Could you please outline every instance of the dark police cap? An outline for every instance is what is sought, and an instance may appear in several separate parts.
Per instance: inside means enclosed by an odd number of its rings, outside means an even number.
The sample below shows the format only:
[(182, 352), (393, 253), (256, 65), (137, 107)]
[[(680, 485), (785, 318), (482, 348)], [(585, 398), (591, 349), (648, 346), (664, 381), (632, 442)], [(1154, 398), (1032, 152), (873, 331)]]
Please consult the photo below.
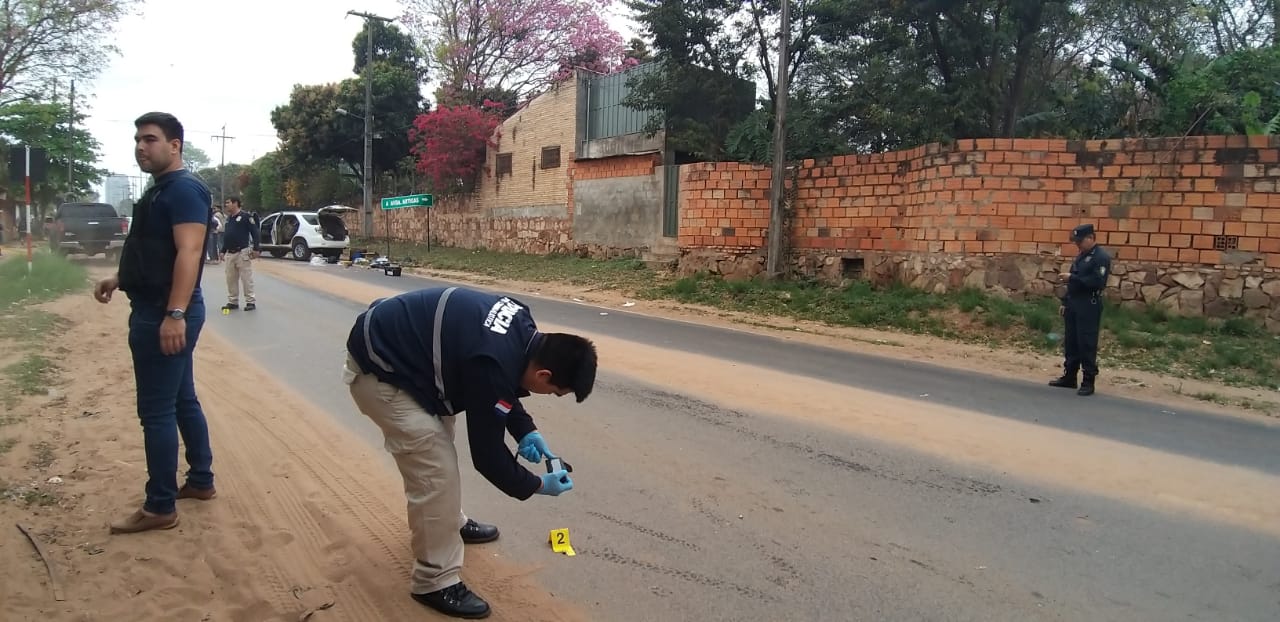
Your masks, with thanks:
[(1093, 224), (1083, 224), (1074, 228), (1071, 234), (1071, 241), (1079, 241), (1088, 236), (1096, 234)]

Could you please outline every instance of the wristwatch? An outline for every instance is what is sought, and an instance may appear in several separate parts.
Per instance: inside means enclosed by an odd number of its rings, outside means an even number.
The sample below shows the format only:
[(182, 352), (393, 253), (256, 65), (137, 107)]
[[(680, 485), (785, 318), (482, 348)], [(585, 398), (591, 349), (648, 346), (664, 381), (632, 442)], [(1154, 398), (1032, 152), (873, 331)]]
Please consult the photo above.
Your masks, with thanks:
[(185, 310), (178, 308), (168, 311), (168, 316), (176, 320), (183, 320), (185, 317)]

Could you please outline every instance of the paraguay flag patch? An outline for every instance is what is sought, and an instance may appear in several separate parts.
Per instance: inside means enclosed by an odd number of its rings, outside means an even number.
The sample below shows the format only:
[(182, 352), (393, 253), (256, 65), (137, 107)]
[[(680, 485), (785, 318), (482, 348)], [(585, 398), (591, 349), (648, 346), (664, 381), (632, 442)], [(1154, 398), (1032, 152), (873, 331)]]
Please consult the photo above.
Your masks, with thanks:
[(504, 415), (509, 414), (512, 408), (512, 404), (504, 400), (498, 400), (495, 405), (495, 409), (500, 413)]

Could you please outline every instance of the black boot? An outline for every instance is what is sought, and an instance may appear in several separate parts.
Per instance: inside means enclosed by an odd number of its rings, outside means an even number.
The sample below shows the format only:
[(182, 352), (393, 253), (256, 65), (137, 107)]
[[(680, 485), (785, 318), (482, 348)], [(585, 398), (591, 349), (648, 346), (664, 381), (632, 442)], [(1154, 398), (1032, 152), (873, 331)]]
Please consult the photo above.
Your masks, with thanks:
[(448, 616), (467, 619), (476, 619), (487, 618), (490, 614), (490, 605), (467, 588), (464, 583), (460, 582), (446, 588), (425, 594), (410, 594), (414, 600), (436, 611)]
[(1083, 396), (1090, 396), (1094, 394), (1094, 377), (1085, 376), (1077, 392), (1078, 395)]
[(469, 518), (467, 522), (460, 530), (460, 534), (465, 544), (471, 544), (486, 543), (498, 539), (499, 535), (498, 527), (491, 525), (479, 523)]
[(1056, 379), (1049, 381), (1048, 385), (1052, 387), (1075, 389), (1078, 385), (1077, 384), (1076, 376), (1073, 372), (1072, 374), (1066, 374)]

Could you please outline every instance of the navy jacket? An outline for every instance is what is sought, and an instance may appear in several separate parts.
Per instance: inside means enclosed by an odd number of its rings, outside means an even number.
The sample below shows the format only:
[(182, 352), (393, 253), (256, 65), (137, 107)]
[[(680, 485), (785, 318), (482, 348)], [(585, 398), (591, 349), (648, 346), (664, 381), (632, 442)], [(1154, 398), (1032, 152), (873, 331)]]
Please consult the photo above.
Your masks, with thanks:
[(252, 215), (242, 210), (234, 216), (227, 214), (222, 238), (220, 252), (224, 253), (235, 252), (245, 248), (251, 248), (255, 251), (260, 250), (258, 225)]
[(1099, 293), (1105, 289), (1111, 266), (1111, 256), (1100, 246), (1095, 245), (1090, 251), (1080, 253), (1074, 260), (1070, 269), (1066, 299), (1075, 298), (1087, 298)]
[(476, 470), (507, 495), (523, 500), (537, 492), (541, 479), (517, 463), (505, 441), (505, 431), (517, 440), (537, 428), (519, 400), (529, 393), (520, 387), (529, 354), (542, 338), (527, 307), (514, 298), (454, 287), (424, 289), (374, 301), (357, 319), (348, 337), (347, 349), (363, 371), (407, 392), (430, 414), (449, 417), (465, 410), (472, 459)]

